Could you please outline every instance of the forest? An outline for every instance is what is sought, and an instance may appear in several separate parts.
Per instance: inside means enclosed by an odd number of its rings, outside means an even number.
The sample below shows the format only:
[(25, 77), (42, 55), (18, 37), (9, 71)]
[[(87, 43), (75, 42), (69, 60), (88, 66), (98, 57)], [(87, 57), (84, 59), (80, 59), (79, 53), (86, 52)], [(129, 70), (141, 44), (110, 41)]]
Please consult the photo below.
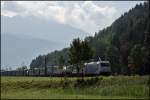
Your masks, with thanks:
[[(95, 32), (95, 35), (86, 37), (83, 41), (88, 44), (88, 46), (92, 48), (93, 53), (90, 59), (92, 59), (96, 61), (100, 58), (107, 60), (109, 60), (111, 64), (112, 74), (125, 74), (123, 75), (138, 74), (142, 75), (145, 74), (149, 74), (149, 70), (150, 65), (149, 58), (150, 51), (149, 42), (150, 37), (149, 30), (149, 4), (150, 3), (146, 2), (144, 3), (138, 4), (133, 8), (123, 14), (117, 19), (109, 26), (97, 32)], [(45, 55), (40, 55), (31, 61), (30, 68), (40, 68), (44, 67), (44, 58), (46, 57), (47, 64), (48, 66), (61, 65), (61, 62), (63, 62), (63, 65), (67, 66), (71, 64), (70, 59), (69, 52), (70, 54), (71, 44), (70, 47), (62, 49), (63, 50), (58, 51), (56, 50), (52, 52)]]

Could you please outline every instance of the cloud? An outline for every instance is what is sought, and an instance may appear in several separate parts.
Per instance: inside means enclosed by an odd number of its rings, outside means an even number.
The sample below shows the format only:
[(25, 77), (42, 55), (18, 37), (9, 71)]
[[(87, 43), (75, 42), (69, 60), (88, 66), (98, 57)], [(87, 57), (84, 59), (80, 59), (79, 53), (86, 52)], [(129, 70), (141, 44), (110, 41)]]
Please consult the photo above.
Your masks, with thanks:
[(114, 18), (116, 13), (117, 13), (117, 11), (114, 7), (110, 7), (106, 6), (105, 7), (101, 7), (95, 4), (91, 1), (85, 1), (83, 4), (79, 5), (80, 4), (75, 4), (73, 8), (70, 12), (69, 19), (68, 17), (69, 21), (68, 21), (72, 26), (77, 27), (83, 29), (85, 31), (87, 31), (93, 34), (95, 31), (99, 31), (98, 30), (103, 28), (106, 27), (106, 26), (111, 24)]
[(14, 4), (12, 5), (9, 4), (9, 3), (6, 5), (5, 1), (1, 1), (1, 15), (12, 17), (17, 15), (17, 13), (13, 11), (12, 12), (10, 8), (12, 8), (13, 10), (14, 6), (13, 8)]
[(62, 24), (67, 24), (80, 29), (89, 33), (94, 34), (94, 32), (107, 26), (111, 24), (114, 20), (116, 17), (117, 10), (115, 7), (107, 6), (100, 6), (95, 3), (91, 1), (77, 2), (73, 1), (69, 3), (70, 2), (62, 2), (62, 4), (58, 1), (2, 1), (1, 3), (2, 9), (1, 13), (2, 15), (11, 17), (16, 16), (33, 16), (41, 18), (48, 20), (54, 20)]

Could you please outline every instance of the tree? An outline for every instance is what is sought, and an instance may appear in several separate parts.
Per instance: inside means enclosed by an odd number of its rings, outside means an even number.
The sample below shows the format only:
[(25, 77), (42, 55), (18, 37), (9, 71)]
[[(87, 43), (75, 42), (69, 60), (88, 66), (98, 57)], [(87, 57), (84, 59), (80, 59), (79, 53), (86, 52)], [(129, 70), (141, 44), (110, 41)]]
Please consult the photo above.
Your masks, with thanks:
[(112, 73), (116, 73), (119, 74), (120, 72), (119, 58), (120, 54), (119, 53), (119, 49), (118, 48), (114, 46), (110, 46), (107, 50), (107, 55), (108, 59), (110, 62), (111, 63), (111, 67)]
[[(93, 52), (92, 48), (88, 45), (88, 42), (84, 41), (82, 41), (81, 44), (81, 64), (80, 65), (82, 69), (84, 66), (84, 63), (89, 61), (92, 57), (93, 56)], [(83, 73), (83, 69), (82, 70), (82, 81), (84, 77)]]
[(13, 68), (9, 67), (9, 71), (13, 70), (11, 69)]
[(82, 41), (81, 44), (81, 48), (82, 50), (81, 51), (82, 55), (81, 53), (82, 57), (83, 58), (81, 58), (83, 62), (85, 62), (89, 60), (89, 58), (90, 60), (93, 55), (93, 50), (92, 49), (88, 44), (88, 42), (84, 41)]
[(140, 69), (143, 65), (143, 53), (141, 49), (142, 48), (141, 44), (136, 44), (131, 50), (130, 55), (131, 56), (129, 56), (131, 60), (129, 61), (132, 61), (135, 65), (136, 69), (135, 67), (135, 73), (139, 73)]
[(63, 68), (65, 61), (65, 60), (61, 54), (58, 60), (59, 60), (59, 69), (63, 69)]
[(81, 40), (78, 38), (73, 40), (71, 45), (70, 46), (69, 53), (70, 63), (74, 65), (75, 64), (76, 64), (76, 68), (78, 73), (79, 73), (79, 68), (80, 70), (79, 66), (80, 68), (79, 64), (81, 63)]
[(21, 71), (27, 70), (27, 66), (23, 64), (21, 67), (16, 68), (16, 70)]
[(108, 45), (108, 42), (107, 44), (106, 39), (100, 39), (100, 38), (96, 41), (95, 48), (95, 53), (94, 51), (95, 55), (94, 53), (94, 59), (97, 60), (99, 59), (100, 56), (103, 60), (104, 59), (106, 58), (106, 49)]
[(7, 66), (6, 66), (5, 70), (8, 71), (9, 70)]
[(25, 75), (25, 71), (27, 70), (27, 66), (26, 65), (22, 65), (22, 66), (17, 68), (16, 70), (19, 71), (23, 72), (23, 75)]
[(79, 74), (79, 70), (83, 67), (83, 63), (87, 61), (92, 58), (93, 54), (93, 52), (91, 48), (88, 44), (89, 43), (85, 41), (81, 41), (78, 37), (76, 40), (75, 38), (70, 46), (70, 50), (69, 48), (70, 54), (69, 52), (70, 62), (72, 64), (76, 64), (77, 66), (76, 65), (77, 71)]

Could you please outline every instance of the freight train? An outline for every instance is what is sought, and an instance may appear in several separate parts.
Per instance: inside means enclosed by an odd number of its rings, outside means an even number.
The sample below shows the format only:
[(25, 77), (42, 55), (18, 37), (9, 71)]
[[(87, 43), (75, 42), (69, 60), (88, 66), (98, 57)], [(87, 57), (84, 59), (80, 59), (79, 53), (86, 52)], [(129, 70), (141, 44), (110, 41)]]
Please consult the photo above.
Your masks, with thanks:
[(95, 62), (85, 63), (83, 68), (78, 72), (76, 70), (66, 69), (66, 67), (64, 71), (64, 69), (58, 69), (58, 67), (47, 67), (47, 70), (46, 73), (44, 68), (40, 69), (42, 68), (34, 68), (26, 70), (20, 71), (16, 70), (10, 71), (1, 71), (1, 76), (79, 76), (83, 75), (85, 76), (100, 75), (110, 75), (111, 73), (111, 69), (109, 61), (100, 61), (102, 60)]

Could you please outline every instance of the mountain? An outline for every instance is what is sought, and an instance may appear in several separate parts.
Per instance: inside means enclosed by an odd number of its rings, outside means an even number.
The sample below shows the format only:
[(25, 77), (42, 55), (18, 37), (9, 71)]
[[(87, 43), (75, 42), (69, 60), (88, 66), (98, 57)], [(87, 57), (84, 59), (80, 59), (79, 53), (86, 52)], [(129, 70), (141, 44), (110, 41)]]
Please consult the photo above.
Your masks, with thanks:
[[(111, 64), (112, 73), (123, 74), (128, 74), (132, 72), (132, 73), (137, 74), (148, 74), (150, 65), (149, 60), (148, 60), (150, 56), (149, 57), (150, 52), (149, 47), (150, 36), (149, 31), (149, 6), (148, 2), (144, 2), (146, 3), (136, 5), (135, 7), (131, 9), (127, 12), (123, 14), (117, 19), (112, 23), (112, 25), (105, 28), (95, 33), (95, 36), (91, 36), (85, 37), (84, 41), (87, 41), (94, 51), (93, 59), (98, 60), (99, 56), (100, 58), (109, 60)], [(65, 48), (64, 50), (52, 52), (46, 55), (48, 59), (47, 59), (52, 65), (54, 64), (58, 65), (58, 60), (61, 54), (65, 59), (65, 61), (69, 61), (68, 53), (69, 49), (70, 48)], [(41, 55), (32, 60), (32, 61), (30, 65), (31, 68), (43, 66), (42, 60), (39, 58), (43, 57)], [(131, 71), (130, 67), (128, 67), (128, 64), (132, 64), (135, 65), (134, 70)]]
[(51, 20), (46, 20), (38, 18), (31, 16), (15, 16), (11, 18), (10, 17), (2, 16), (1, 17), (1, 31), (2, 33), (17, 34), (25, 35), (30, 36), (35, 38), (39, 38), (41, 39), (55, 41), (66, 45), (67, 47), (69, 44), (69, 43), (73, 38), (80, 37), (84, 38), (85, 36), (90, 35), (87, 33), (82, 31), (82, 30), (74, 28), (70, 26), (65, 24), (61, 24), (55, 21)]
[(44, 54), (52, 51), (56, 49), (61, 49), (62, 47), (62, 45), (58, 43), (51, 41), (45, 40), (34, 38), (26, 38), (18, 35), (16, 36), (17, 35), (7, 34), (1, 34), (1, 65), (4, 66), (9, 66), (16, 67), (20, 66), (23, 62), (28, 65), (32, 59), (38, 55), (40, 52), (40, 54)]
[(34, 58), (39, 54), (43, 54), (54, 51), (55, 50), (60, 50), (61, 48), (68, 47), (72, 39), (77, 37), (81, 37), (83, 38), (89, 34), (87, 33), (86, 33), (79, 29), (74, 28), (68, 25), (62, 24), (56, 22), (51, 20), (47, 21), (42, 19), (31, 16), (15, 16), (10, 18), (10, 17), (5, 16), (1, 16), (1, 62), (1, 66), (11, 66), (15, 67), (16, 66), (20, 66), (23, 61), (26, 65), (30, 65), (29, 64), (33, 58)]

